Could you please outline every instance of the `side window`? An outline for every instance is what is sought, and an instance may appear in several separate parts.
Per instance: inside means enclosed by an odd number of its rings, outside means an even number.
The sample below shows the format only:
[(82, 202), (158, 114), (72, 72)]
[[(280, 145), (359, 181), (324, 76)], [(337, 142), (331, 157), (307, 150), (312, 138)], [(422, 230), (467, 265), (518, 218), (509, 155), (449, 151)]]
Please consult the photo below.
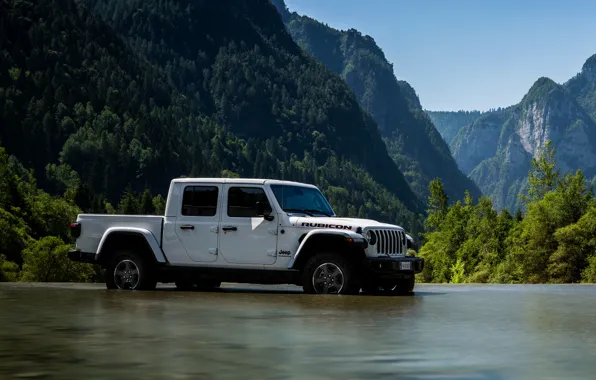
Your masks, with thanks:
[(262, 188), (248, 187), (231, 187), (228, 192), (228, 216), (233, 217), (258, 217), (257, 208), (257, 202), (269, 204), (267, 196)]
[(216, 215), (218, 199), (218, 187), (214, 186), (187, 186), (184, 190), (182, 205), (182, 215), (187, 216), (200, 216), (211, 217)]

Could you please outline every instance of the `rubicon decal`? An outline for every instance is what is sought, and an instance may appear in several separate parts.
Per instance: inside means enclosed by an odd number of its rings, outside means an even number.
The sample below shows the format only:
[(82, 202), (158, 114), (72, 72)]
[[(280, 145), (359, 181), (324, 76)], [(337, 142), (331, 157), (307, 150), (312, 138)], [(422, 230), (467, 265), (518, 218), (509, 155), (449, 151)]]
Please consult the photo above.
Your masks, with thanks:
[(315, 223), (304, 222), (300, 225), (303, 227), (324, 228), (336, 229), (347, 230), (351, 230), (352, 226), (343, 225), (335, 224)]

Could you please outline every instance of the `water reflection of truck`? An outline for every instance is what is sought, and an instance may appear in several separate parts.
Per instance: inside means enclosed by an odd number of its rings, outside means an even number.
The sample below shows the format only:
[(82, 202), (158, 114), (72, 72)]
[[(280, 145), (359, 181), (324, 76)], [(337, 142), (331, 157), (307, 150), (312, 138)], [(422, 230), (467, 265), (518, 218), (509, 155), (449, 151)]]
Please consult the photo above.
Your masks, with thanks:
[(318, 188), (312, 185), (278, 180), (206, 178), (182, 178), (171, 181), (164, 216), (80, 214), (70, 228), (76, 239), (76, 248), (68, 253), (70, 260), (98, 264), (105, 268), (106, 288), (147, 290), (155, 288), (157, 282), (168, 283), (175, 282), (178, 287), (207, 289), (217, 287), (224, 282), (271, 284), (294, 284), (302, 287), (306, 293), (358, 294), (361, 290), (374, 293), (402, 294), (411, 292), (415, 286), (414, 274), (423, 271), (424, 259), (406, 254), (413, 241), (402, 227), (365, 219), (338, 217)]

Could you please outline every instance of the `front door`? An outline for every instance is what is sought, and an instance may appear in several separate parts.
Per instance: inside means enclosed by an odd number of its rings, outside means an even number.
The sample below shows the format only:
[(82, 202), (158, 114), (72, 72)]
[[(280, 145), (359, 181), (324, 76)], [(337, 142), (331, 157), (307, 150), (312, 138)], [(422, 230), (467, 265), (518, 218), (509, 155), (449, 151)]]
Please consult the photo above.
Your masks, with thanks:
[(257, 213), (257, 202), (271, 204), (263, 188), (256, 186), (228, 184), (224, 187), (226, 201), (222, 213), (220, 225), (220, 239), (219, 244), (220, 252), (226, 262), (238, 264), (253, 264), (272, 265), (276, 260), (278, 216), (273, 212), (274, 219), (269, 221)]
[(217, 259), (218, 249), (218, 232), (222, 192), (222, 184), (185, 184), (182, 189), (183, 197), (181, 210), (176, 220), (176, 233), (191, 260), (197, 262), (213, 262)]

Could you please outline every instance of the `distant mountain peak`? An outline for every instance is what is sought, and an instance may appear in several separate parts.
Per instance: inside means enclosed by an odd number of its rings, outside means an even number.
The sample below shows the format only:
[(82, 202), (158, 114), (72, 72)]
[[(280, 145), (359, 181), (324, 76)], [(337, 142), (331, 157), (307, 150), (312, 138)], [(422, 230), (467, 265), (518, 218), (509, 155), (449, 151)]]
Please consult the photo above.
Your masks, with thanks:
[(359, 37), (364, 38), (364, 39), (376, 44), (376, 43), (373, 37), (367, 34), (364, 34), (358, 30), (354, 28), (350, 28), (345, 31), (350, 37), (356, 36)]
[(285, 0), (270, 0), (271, 2), (276, 8), (281, 17), (284, 22), (289, 18), (290, 14), (290, 12), (287, 7), (284, 1)]
[(596, 54), (594, 54), (586, 60), (582, 67), (582, 72), (585, 72), (596, 73)]
[(556, 87), (559, 85), (551, 79), (547, 77), (539, 77), (534, 83), (530, 89), (530, 92), (537, 89), (547, 87), (551, 89)]
[(284, 0), (270, 0), (271, 3), (279, 10), (288, 10), (287, 6), (286, 5)]
[(376, 42), (372, 36), (364, 34), (354, 28), (350, 28), (344, 31), (340, 31), (334, 28), (330, 28), (331, 30), (336, 31), (343, 33), (343, 38), (346, 48), (351, 49), (364, 49), (378, 57), (382, 62), (383, 64), (387, 64), (393, 71), (393, 65), (389, 62), (388, 62), (384, 52)]
[(409, 83), (404, 80), (397, 80), (402, 94), (411, 105), (413, 107), (422, 110), (422, 106), (420, 102), (419, 97), (414, 89)]
[(533, 102), (541, 100), (545, 100), (556, 94), (560, 94), (564, 91), (562, 86), (558, 84), (551, 79), (547, 77), (541, 77), (536, 80), (522, 100), (522, 103)]
[(570, 79), (564, 84), (566, 90), (585, 110), (595, 121), (596, 119), (596, 53), (586, 60), (582, 67), (581, 72)]

